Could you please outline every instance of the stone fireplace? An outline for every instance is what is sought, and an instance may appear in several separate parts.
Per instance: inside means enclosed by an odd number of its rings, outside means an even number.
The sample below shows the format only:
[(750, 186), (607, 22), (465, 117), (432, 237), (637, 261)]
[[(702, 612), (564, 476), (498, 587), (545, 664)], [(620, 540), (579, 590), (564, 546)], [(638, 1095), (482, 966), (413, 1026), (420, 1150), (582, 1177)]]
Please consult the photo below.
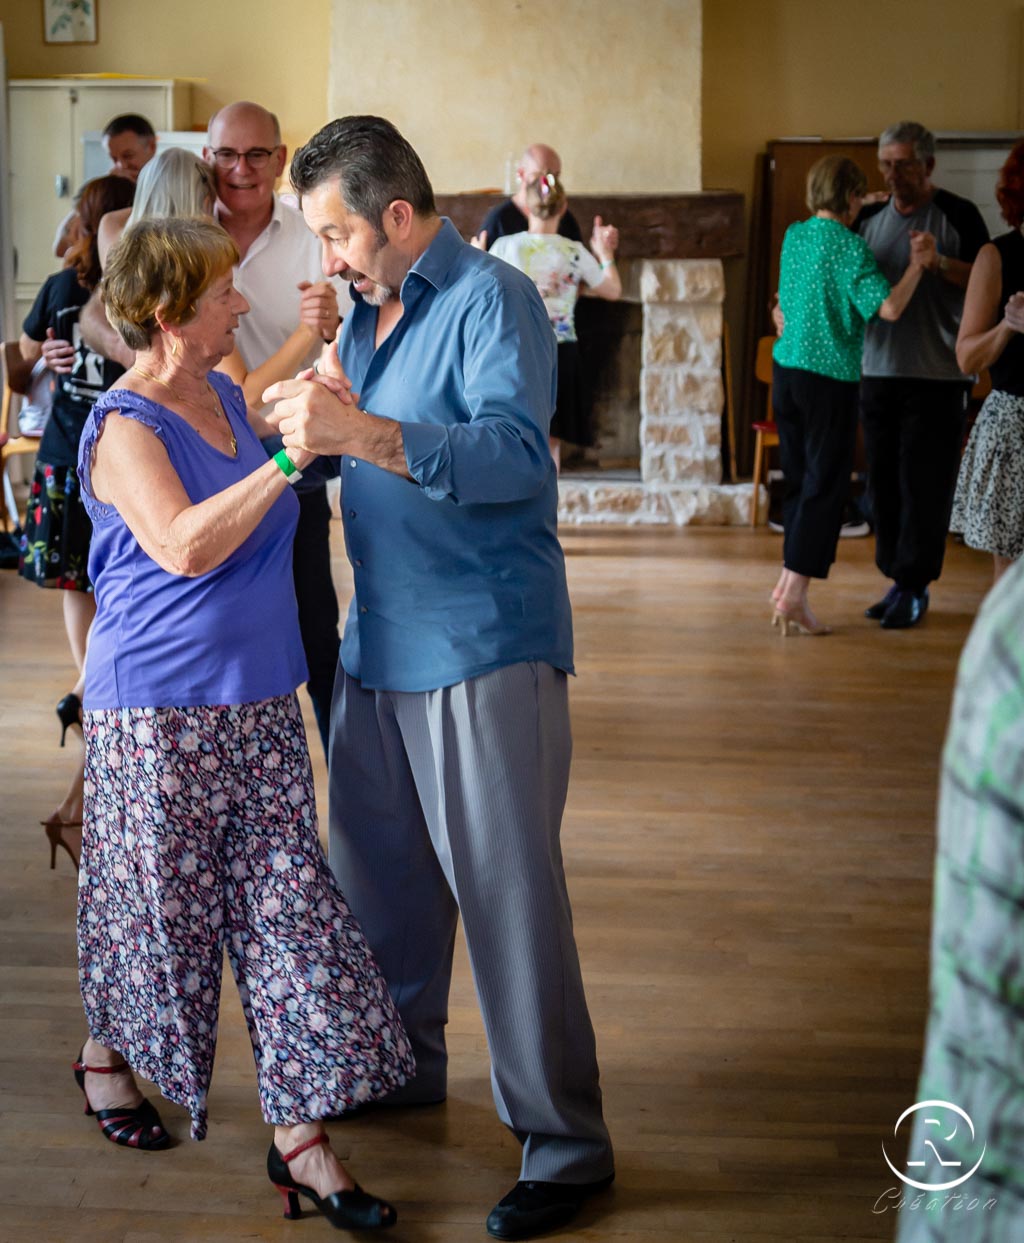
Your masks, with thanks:
[[(586, 223), (598, 214), (620, 228), (620, 263), (626, 308), (620, 315), (627, 339), (606, 367), (603, 363), (592, 377), (600, 381), (602, 369), (611, 375), (614, 391), (598, 390), (596, 415), (602, 445), (594, 471), (563, 473), (560, 482), (559, 520), (569, 524), (612, 523), (677, 525), (746, 523), (749, 511), (751, 484), (723, 484), (722, 421), (724, 402), (721, 349), (724, 284), (721, 258), (741, 253), (742, 198), (728, 191), (677, 195), (572, 196), (571, 207), (579, 220)], [(494, 199), (486, 195), (439, 196), (439, 211), (450, 216), (465, 237), (471, 236)], [(639, 459), (639, 471), (600, 469), (602, 455), (608, 464)], [(635, 384), (622, 375), (622, 361), (636, 355)], [(619, 406), (613, 426), (602, 423), (609, 409)], [(639, 321), (639, 345), (629, 342), (629, 334)]]

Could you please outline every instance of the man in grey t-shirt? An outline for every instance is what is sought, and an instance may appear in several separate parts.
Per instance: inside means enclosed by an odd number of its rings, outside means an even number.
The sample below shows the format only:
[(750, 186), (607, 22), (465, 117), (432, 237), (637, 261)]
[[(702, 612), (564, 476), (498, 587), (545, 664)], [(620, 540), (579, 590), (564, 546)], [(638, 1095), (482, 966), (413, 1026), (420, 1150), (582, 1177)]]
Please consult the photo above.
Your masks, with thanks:
[(885, 628), (903, 628), (917, 624), (928, 607), (928, 584), (940, 576), (959, 461), (970, 380), (956, 366), (955, 345), (966, 285), (975, 256), (989, 234), (975, 205), (932, 184), (935, 137), (916, 122), (901, 122), (884, 131), (879, 140), (878, 159), (890, 196), (888, 202), (865, 207), (856, 225), (892, 285), (904, 274), (912, 236), (926, 236), (931, 259), (914, 297), (898, 322), (872, 320), (867, 327), (861, 388), (861, 412), (876, 535), (876, 565), (893, 583), (886, 595), (865, 611)]

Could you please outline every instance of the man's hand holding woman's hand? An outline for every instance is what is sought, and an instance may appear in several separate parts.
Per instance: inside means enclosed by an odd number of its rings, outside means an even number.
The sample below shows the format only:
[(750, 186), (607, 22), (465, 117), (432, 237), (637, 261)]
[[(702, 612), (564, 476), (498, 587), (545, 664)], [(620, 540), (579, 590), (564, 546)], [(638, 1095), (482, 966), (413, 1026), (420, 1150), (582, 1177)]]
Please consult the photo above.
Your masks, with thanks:
[(926, 231), (910, 230), (910, 264), (933, 272), (938, 266), (939, 256), (934, 235)]
[(330, 343), (322, 352), (316, 368), (303, 369), (294, 379), (278, 382), (265, 390), (262, 396), (263, 403), (274, 403), (274, 409), (266, 413), (266, 420), (281, 433), (286, 447), (300, 447), (316, 454), (337, 454), (346, 451), (353, 415), (363, 416), (358, 409), (358, 396), (351, 392), (352, 386), (340, 363), (335, 343)]

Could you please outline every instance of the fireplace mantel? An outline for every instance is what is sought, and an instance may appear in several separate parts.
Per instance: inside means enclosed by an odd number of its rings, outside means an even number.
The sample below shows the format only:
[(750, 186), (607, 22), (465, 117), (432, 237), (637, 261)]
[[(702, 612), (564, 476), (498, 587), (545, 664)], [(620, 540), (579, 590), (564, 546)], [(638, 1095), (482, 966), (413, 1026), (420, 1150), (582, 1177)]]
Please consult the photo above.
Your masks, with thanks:
[[(729, 189), (679, 194), (571, 194), (569, 207), (580, 222), (585, 240), (589, 235), (589, 224), (597, 214), (620, 230), (619, 255), (621, 259), (685, 259), (730, 258), (744, 254), (743, 196)], [(436, 196), (439, 213), (449, 217), (466, 240), (478, 232), (487, 212), (506, 197), (496, 193), (467, 193)]]

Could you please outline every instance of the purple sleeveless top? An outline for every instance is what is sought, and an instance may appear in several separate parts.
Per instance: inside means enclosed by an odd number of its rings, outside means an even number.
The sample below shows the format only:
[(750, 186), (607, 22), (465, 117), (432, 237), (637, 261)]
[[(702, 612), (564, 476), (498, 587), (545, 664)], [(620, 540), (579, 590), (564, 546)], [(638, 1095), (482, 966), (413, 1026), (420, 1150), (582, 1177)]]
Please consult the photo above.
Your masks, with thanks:
[(168, 409), (126, 389), (112, 388), (97, 400), (82, 432), (78, 469), (86, 508), (94, 527), (88, 565), (98, 607), (87, 654), (84, 706), (88, 711), (124, 707), (189, 707), (256, 702), (292, 692), (308, 676), (300, 638), (292, 572), (292, 545), (299, 504), (289, 488), (275, 502), (253, 533), (216, 569), (194, 578), (170, 574), (144, 552), (114, 507), (99, 502), (91, 493), (90, 471), (94, 449), (104, 417), (112, 409), (147, 426), (159, 437), (190, 499), (197, 504), (237, 482), (267, 462), (267, 456), (247, 421), (243, 395), (227, 376), (213, 372), (208, 376), (239, 444), (236, 459), (209, 445), (188, 423)]

